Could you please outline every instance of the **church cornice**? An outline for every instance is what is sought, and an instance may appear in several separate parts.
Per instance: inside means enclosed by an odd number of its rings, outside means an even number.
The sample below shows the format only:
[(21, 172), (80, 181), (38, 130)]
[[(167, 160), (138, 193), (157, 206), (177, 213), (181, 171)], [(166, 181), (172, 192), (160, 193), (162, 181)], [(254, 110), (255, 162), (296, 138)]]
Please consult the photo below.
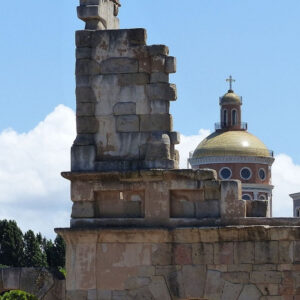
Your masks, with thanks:
[(193, 168), (194, 167), (200, 165), (212, 164), (233, 163), (244, 163), (263, 164), (272, 165), (274, 161), (274, 157), (265, 157), (245, 156), (208, 156), (210, 157), (195, 158), (191, 158), (190, 157), (189, 162)]

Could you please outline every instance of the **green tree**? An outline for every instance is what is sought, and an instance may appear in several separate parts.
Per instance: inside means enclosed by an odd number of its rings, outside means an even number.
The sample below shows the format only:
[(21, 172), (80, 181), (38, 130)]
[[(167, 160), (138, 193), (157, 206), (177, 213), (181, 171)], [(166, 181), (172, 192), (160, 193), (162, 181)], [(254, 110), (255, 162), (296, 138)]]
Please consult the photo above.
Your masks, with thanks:
[(57, 235), (54, 241), (54, 266), (64, 268), (65, 266), (65, 253), (66, 249), (65, 243), (63, 239), (60, 235)]
[(49, 267), (54, 268), (60, 268), (58, 267), (64, 268), (65, 264), (65, 243), (61, 236), (57, 235), (54, 241), (54, 243), (50, 240), (43, 239), (43, 247), (47, 257), (47, 260)]
[(24, 247), (23, 236), (22, 232), (15, 221), (9, 220), (2, 220), (0, 223), (0, 264), (8, 266), (18, 267), (23, 265), (22, 264), (24, 253)]
[(37, 297), (34, 296), (30, 294), (23, 291), (16, 290), (12, 290), (14, 291), (7, 292), (1, 297), (0, 295), (0, 299), (2, 300), (37, 300)]
[(24, 252), (24, 266), (27, 267), (47, 267), (47, 259), (46, 255), (42, 250), (40, 245), (38, 239), (32, 230), (28, 230), (24, 235), (24, 245), (25, 243)]

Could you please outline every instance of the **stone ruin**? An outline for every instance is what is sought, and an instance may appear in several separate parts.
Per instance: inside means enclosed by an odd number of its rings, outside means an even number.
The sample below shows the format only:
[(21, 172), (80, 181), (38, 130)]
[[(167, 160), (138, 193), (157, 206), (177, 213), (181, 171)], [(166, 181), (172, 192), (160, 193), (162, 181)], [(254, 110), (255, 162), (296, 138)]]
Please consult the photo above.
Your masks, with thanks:
[(67, 270), (66, 299), (73, 300), (168, 299), (202, 299), (213, 300), (300, 299), (300, 219), (287, 219), (258, 217), (252, 207), (251, 218), (247, 217), (247, 207), (241, 197), (241, 183), (235, 180), (219, 181), (214, 170), (178, 170), (179, 157), (174, 145), (179, 144), (179, 134), (173, 131), (169, 105), (177, 98), (175, 85), (169, 83), (169, 74), (176, 72), (176, 59), (169, 55), (168, 47), (163, 45), (146, 46), (146, 29), (119, 29), (116, 15), (120, 2), (105, 0), (81, 0), (78, 10), (78, 17), (86, 22), (86, 30), (76, 31), (76, 66), (77, 136), (71, 150), (71, 171), (61, 174), (71, 182), (72, 217), (70, 228), (60, 228), (55, 231), (62, 235), (67, 244), (66, 265)]

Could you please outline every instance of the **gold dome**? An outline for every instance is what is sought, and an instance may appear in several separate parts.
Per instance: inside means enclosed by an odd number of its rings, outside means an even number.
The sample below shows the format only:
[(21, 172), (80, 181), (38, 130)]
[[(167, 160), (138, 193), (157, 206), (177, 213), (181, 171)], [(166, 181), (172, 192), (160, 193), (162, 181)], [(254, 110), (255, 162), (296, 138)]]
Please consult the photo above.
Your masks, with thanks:
[(220, 105), (233, 104), (233, 105), (236, 104), (240, 105), (242, 104), (241, 97), (236, 94), (231, 90), (229, 90), (224, 96), (220, 98)]
[(249, 156), (270, 157), (272, 156), (270, 152), (264, 144), (263, 142), (253, 135), (245, 131), (216, 131), (203, 140), (197, 147), (193, 154), (193, 158), (198, 158), (212, 156)]

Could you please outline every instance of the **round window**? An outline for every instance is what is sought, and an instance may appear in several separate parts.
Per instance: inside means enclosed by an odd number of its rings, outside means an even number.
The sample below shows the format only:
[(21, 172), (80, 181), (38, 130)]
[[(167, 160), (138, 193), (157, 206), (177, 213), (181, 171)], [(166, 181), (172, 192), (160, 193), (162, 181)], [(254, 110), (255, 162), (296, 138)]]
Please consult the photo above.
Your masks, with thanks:
[(232, 174), (231, 170), (230, 169), (230, 168), (225, 167), (221, 169), (219, 173), (219, 174), (222, 180), (223, 179), (227, 179), (231, 178)]
[(246, 168), (242, 168), (240, 174), (242, 179), (247, 180), (251, 178), (252, 174), (252, 173), (250, 169), (245, 167)]
[(266, 196), (262, 194), (259, 196), (259, 200), (266, 200)]
[(243, 194), (242, 197), (243, 200), (252, 200), (251, 196), (248, 194)]
[(259, 177), (261, 180), (265, 180), (266, 176), (266, 173), (264, 169), (259, 169)]

